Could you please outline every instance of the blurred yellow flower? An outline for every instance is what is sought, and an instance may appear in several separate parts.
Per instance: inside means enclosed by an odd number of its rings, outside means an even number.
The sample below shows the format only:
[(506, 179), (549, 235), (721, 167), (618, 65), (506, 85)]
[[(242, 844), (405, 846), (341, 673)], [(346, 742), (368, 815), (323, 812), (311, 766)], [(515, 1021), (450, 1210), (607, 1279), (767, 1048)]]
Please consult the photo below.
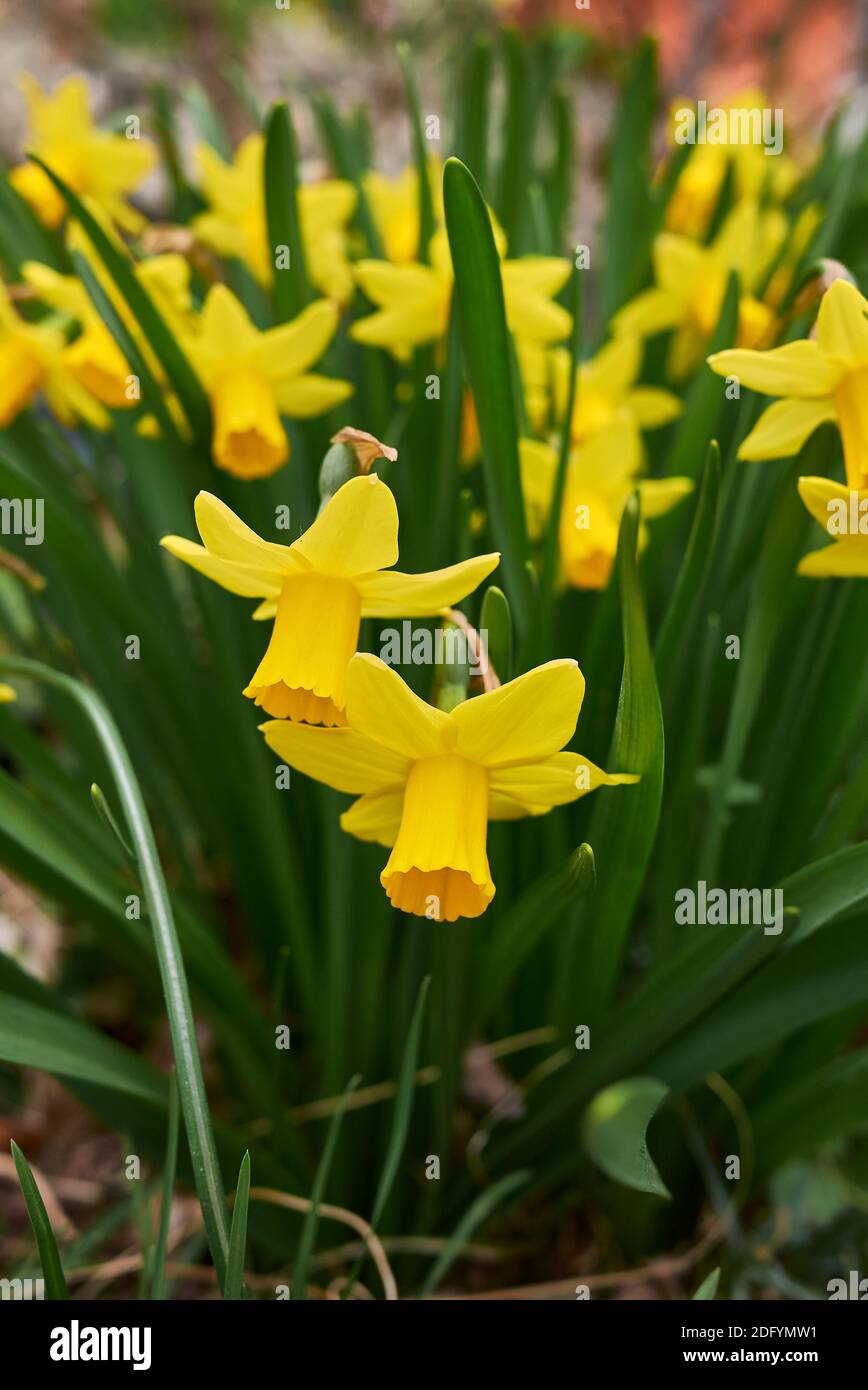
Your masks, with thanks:
[[(683, 408), (680, 399), (669, 391), (654, 387), (635, 385), (642, 364), (642, 341), (638, 337), (624, 333), (610, 341), (592, 358), (580, 364), (577, 373), (576, 391), (570, 429), (572, 441), (577, 444), (585, 441), (620, 417), (630, 421), (636, 431), (664, 426), (677, 418)], [(571, 356), (567, 349), (559, 348), (551, 352), (556, 420), (562, 422), (567, 410)]]
[(357, 645), (361, 617), (436, 616), (471, 593), (499, 562), (499, 554), (481, 555), (438, 571), (410, 576), (392, 569), (398, 558), (398, 513), (392, 493), (374, 472), (348, 481), (332, 496), (310, 528), (290, 546), (266, 542), (212, 494), (200, 493), (195, 502), (196, 521), (204, 547), (174, 535), (161, 541), (167, 550), (231, 592), (263, 600), (253, 617), (275, 620), (269, 647), (244, 694), (276, 717), (332, 725), (345, 724), (345, 671)]
[[(431, 239), (429, 263), (394, 264), (378, 260), (362, 260), (355, 266), (356, 278), (364, 294), (377, 307), (376, 312), (354, 322), (350, 330), (352, 338), (367, 345), (384, 348), (403, 361), (416, 346), (442, 340), (448, 326), (454, 279), (452, 262), (446, 230), (441, 228)], [(570, 262), (558, 258), (531, 256), (500, 263), (508, 323), (517, 339), (535, 343), (554, 343), (567, 337), (571, 328), (571, 316), (552, 299), (563, 287), (570, 274)], [(503, 236), (495, 226), (495, 236), (502, 250)]]
[(495, 895), (486, 846), (488, 821), (544, 814), (554, 806), (567, 804), (598, 787), (636, 782), (636, 776), (605, 773), (577, 753), (560, 751), (573, 735), (583, 700), (584, 679), (574, 660), (553, 661), (491, 691), (460, 703), (449, 714), (433, 707), (414, 694), (396, 672), (375, 657), (361, 653), (351, 660), (346, 679), (347, 729), (314, 729), (275, 720), (262, 726), (266, 741), (280, 758), (307, 775), (359, 798), (341, 818), (342, 827), (354, 836), (392, 848), (380, 880), (395, 908), (437, 921), (480, 917)]
[(11, 686), (5, 683), (0, 682), (0, 704), (7, 703), (11, 703), (17, 701), (18, 696), (16, 690)]
[(759, 347), (771, 337), (775, 325), (774, 311), (751, 294), (782, 244), (788, 230), (785, 216), (775, 211), (760, 212), (756, 204), (747, 200), (731, 211), (714, 241), (707, 247), (672, 233), (663, 233), (654, 240), (653, 257), (656, 286), (640, 293), (614, 316), (612, 332), (648, 336), (674, 329), (669, 365), (672, 376), (678, 380), (688, 375), (701, 358), (703, 347), (718, 322), (730, 271), (739, 273), (741, 293), (737, 333), (738, 346)]
[(46, 320), (32, 323), (23, 319), (16, 311), (4, 287), (0, 283), (0, 429), (5, 428), (41, 394), (52, 411), (61, 422), (71, 427), (80, 418), (99, 430), (108, 428), (109, 419), (102, 407), (76, 379), (69, 366), (65, 332), (57, 321)]
[[(395, 264), (406, 264), (419, 261), (419, 178), (415, 166), (410, 165), (392, 179), (374, 170), (364, 175), (362, 186), (387, 260)], [(442, 187), (439, 161), (432, 159), (429, 163), (429, 181), (433, 205), (438, 221), (442, 219)]]
[(798, 484), (800, 495), (809, 512), (834, 539), (831, 545), (802, 557), (797, 570), (802, 575), (819, 578), (836, 577), (844, 578), (859, 577), (868, 578), (868, 489), (858, 491), (821, 477), (801, 477)]
[[(28, 127), (24, 148), (38, 155), (78, 196), (87, 196), (102, 207), (115, 223), (129, 231), (138, 231), (145, 221), (122, 196), (136, 187), (154, 166), (156, 153), (151, 141), (98, 131), (93, 122), (86, 83), (80, 77), (66, 77), (49, 96), (32, 76), (26, 75), (18, 79), (28, 107)], [(57, 227), (63, 219), (66, 203), (45, 173), (37, 166), (28, 162), (13, 169), (9, 176), (14, 187), (47, 226)]]
[(289, 459), (289, 444), (280, 416), (307, 418), (322, 414), (352, 395), (352, 384), (308, 372), (308, 368), (325, 352), (339, 322), (337, 305), (323, 299), (308, 306), (291, 322), (261, 332), (254, 326), (241, 304), (226, 286), (220, 285), (211, 288), (204, 304), (197, 333), (186, 342), (188, 352), (210, 396), (214, 416), (212, 450), (216, 465), (237, 476), (246, 479), (269, 476)]
[[(622, 416), (617, 417), (570, 453), (558, 531), (562, 574), (567, 583), (580, 589), (603, 589), (608, 585), (617, 549), (622, 512), (631, 492), (639, 492), (641, 517), (640, 546), (647, 544), (646, 521), (668, 512), (692, 490), (692, 480), (682, 477), (650, 479), (640, 477), (642, 458), (639, 436), (629, 419)], [(519, 445), (522, 483), (529, 536), (535, 541), (541, 538), (549, 516), (559, 457), (552, 445), (536, 440), (522, 439)]]
[(821, 299), (815, 339), (797, 340), (765, 352), (730, 350), (712, 355), (708, 360), (713, 371), (724, 377), (736, 377), (743, 387), (782, 398), (768, 408), (740, 446), (739, 457), (748, 461), (795, 455), (816, 428), (825, 421), (837, 422), (842, 438), (847, 479), (851, 489), (868, 488), (868, 302), (855, 286), (842, 278), (834, 281)]
[[(788, 197), (799, 180), (799, 165), (789, 154), (766, 155), (764, 143), (746, 138), (735, 143), (695, 145), (678, 179), (666, 210), (665, 225), (667, 230), (693, 238), (704, 238), (716, 210), (728, 171), (732, 169), (735, 200), (769, 198), (779, 202)], [(768, 96), (759, 89), (745, 89), (717, 107), (728, 113), (734, 110), (761, 111), (770, 109)], [(670, 104), (670, 125), (677, 119), (677, 113), (694, 104), (677, 98)]]
[[(271, 286), (275, 262), (268, 241), (263, 170), (264, 138), (255, 132), (241, 142), (230, 165), (209, 145), (200, 145), (195, 152), (203, 195), (210, 208), (193, 219), (191, 226), (199, 240), (221, 255), (242, 259), (263, 286)], [(329, 180), (302, 184), (298, 188), (299, 221), (308, 273), (312, 284), (326, 297), (345, 303), (352, 294), (353, 280), (347, 256), (347, 225), (354, 212), (357, 199), (353, 185), (343, 180)]]

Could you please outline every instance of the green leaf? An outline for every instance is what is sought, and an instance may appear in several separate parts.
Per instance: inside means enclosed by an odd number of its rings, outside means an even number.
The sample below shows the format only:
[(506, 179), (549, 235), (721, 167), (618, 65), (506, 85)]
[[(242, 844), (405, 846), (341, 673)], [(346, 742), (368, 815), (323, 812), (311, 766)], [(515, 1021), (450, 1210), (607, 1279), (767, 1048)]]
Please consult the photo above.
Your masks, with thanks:
[(160, 1106), (165, 1105), (165, 1087), (159, 1075), (137, 1055), (100, 1033), (84, 1022), (55, 1012), (40, 1005), (4, 994), (0, 996), (0, 1061), (44, 1071), (57, 1076), (90, 1082)]
[(714, 1300), (716, 1296), (720, 1277), (720, 1266), (709, 1273), (700, 1285), (693, 1296), (693, 1301), (703, 1301)]
[(523, 239), (528, 202), (527, 196), (531, 165), (530, 159), (536, 109), (532, 96), (533, 73), (528, 50), (519, 30), (510, 27), (503, 29), (501, 47), (506, 91), (504, 104), (505, 122), (502, 158), (499, 173), (496, 207), (499, 218), (506, 234), (511, 255), (515, 256), (520, 249), (527, 249)]
[(70, 1298), (54, 1233), (42, 1197), (26, 1159), (14, 1139), (11, 1143), (11, 1150), (30, 1222), (36, 1241), (43, 1274), (45, 1295), (52, 1300), (65, 1300)]
[(91, 786), (91, 796), (93, 804), (98, 814), (104, 823), (117, 840), (128, 857), (133, 858), (133, 852), (119, 826), (111, 808), (98, 784), (94, 782)]
[(481, 189), (486, 190), (488, 179), (488, 124), (489, 90), (492, 62), (491, 40), (485, 32), (476, 31), (471, 39), (466, 56), (461, 66), (456, 95), (456, 127), (453, 143), (455, 152), (473, 173)]
[(588, 838), (594, 848), (599, 883), (592, 907), (580, 915), (580, 929), (572, 934), (570, 951), (562, 973), (562, 991), (558, 1015), (566, 1025), (575, 1015), (578, 994), (583, 1007), (578, 1016), (584, 1019), (599, 1017), (609, 1006), (615, 991), (635, 909), (655, 841), (662, 796), (664, 757), (664, 732), (637, 563), (638, 505), (635, 497), (628, 502), (622, 518), (618, 555), (622, 609), (624, 665), (614, 735), (606, 770), (639, 774), (640, 783), (597, 792)]
[(526, 1184), (531, 1176), (529, 1172), (522, 1171), (507, 1175), (494, 1183), (477, 1197), (460, 1221), (449, 1238), (446, 1247), (436, 1260), (420, 1288), (419, 1297), (424, 1298), (433, 1293), (451, 1267), (460, 1256), (463, 1248), (471, 1239), (475, 1231), (502, 1202), (520, 1187)]
[(150, 297), (136, 277), (132, 266), (81, 201), (58, 175), (36, 155), (31, 155), (32, 161), (41, 167), (66, 201), (70, 212), (80, 223), (160, 362), (196, 437), (204, 441), (210, 439), (210, 409), (207, 398), (196, 374)]
[(787, 1087), (769, 1096), (751, 1109), (758, 1178), (767, 1175), (795, 1156), (818, 1150), (824, 1145), (863, 1129), (868, 1108), (868, 1049), (863, 1047), (833, 1058), (807, 1076), (799, 1076)]
[(444, 199), (447, 228), (455, 272), (455, 282), (464, 355), (476, 408), (482, 444), (486, 499), (495, 541), (502, 553), (507, 592), (521, 640), (528, 635), (532, 606), (526, 566), (528, 548), (518, 449), (518, 417), (513, 388), (511, 342), (507, 326), (500, 267), (487, 208), (474, 178), (461, 162), (450, 157), (444, 169)]
[(231, 1225), (226, 1276), (224, 1287), (224, 1298), (230, 1300), (239, 1300), (243, 1298), (244, 1263), (246, 1242), (251, 1168), (249, 1151), (245, 1151), (239, 1170)]
[(553, 639), (561, 516), (571, 447), (573, 414), (578, 386), (578, 372), (581, 353), (583, 310), (583, 298), (582, 271), (574, 264), (571, 280), (570, 310), (573, 318), (573, 328), (570, 346), (568, 389), (565, 415), (562, 424), (557, 470), (553, 488), (543, 547), (543, 562), (540, 583), (541, 620), (539, 650), (542, 661), (549, 658)]
[(561, 867), (543, 874), (510, 904), (488, 941), (485, 963), (477, 989), (476, 1012), (477, 1026), (481, 1028), (507, 995), (521, 969), (551, 930), (562, 920), (569, 907), (594, 892), (596, 881), (594, 852), (589, 844), (582, 844)]
[(699, 610), (713, 551), (713, 541), (716, 528), (720, 485), (720, 450), (716, 441), (712, 440), (708, 448), (701, 486), (687, 546), (677, 580), (654, 649), (657, 678), (662, 693), (667, 689), (677, 660), (684, 647), (684, 636), (692, 631), (694, 619)]
[(224, 1279), (228, 1247), (228, 1228), (223, 1184), (208, 1105), (186, 974), (171, 904), (139, 783), (116, 725), (102, 698), (82, 683), (26, 658), (2, 657), (0, 669), (46, 683), (73, 698), (92, 724), (112, 773), (135, 853), (159, 964), (177, 1071), (189, 1148), (209, 1247), (222, 1285)]
[[(285, 322), (296, 316), (312, 298), (298, 208), (298, 177), (296, 143), (289, 108), (283, 101), (273, 104), (266, 125), (264, 159), (264, 188), (270, 260), (273, 278), (273, 298), (278, 322)], [(277, 250), (285, 246), (289, 253), (289, 267), (277, 267)]]
[(168, 1121), (165, 1157), (163, 1167), (162, 1189), (159, 1224), (154, 1247), (151, 1290), (151, 1300), (160, 1301), (165, 1298), (165, 1264), (177, 1165), (180, 1107), (176, 1073), (174, 1068), (170, 1079)]
[(616, 115), (610, 156), (603, 238), (605, 253), (601, 294), (601, 319), (606, 323), (621, 305), (641, 288), (648, 266), (654, 222), (654, 208), (651, 192), (651, 142), (657, 115), (657, 70), (653, 40), (644, 39), (632, 57)]
[(347, 1102), (358, 1086), (361, 1078), (357, 1075), (351, 1078), (331, 1119), (325, 1144), (316, 1173), (310, 1199), (310, 1206), (304, 1220), (293, 1267), (291, 1295), (293, 1300), (303, 1300), (306, 1296), (308, 1270), (315, 1243), (319, 1220), (319, 1210), (325, 1190), (334, 1155)]
[(486, 644), (487, 655), (491, 666), (503, 684), (512, 679), (513, 661), (513, 646), (512, 619), (508, 601), (502, 590), (494, 585), (489, 585), (484, 594), (480, 615), (480, 632)]
[(589, 1105), (582, 1119), (581, 1132), (584, 1148), (596, 1165), (612, 1179), (635, 1190), (666, 1198), (671, 1197), (648, 1151), (646, 1133), (651, 1120), (668, 1094), (668, 1087), (656, 1078), (641, 1076), (620, 1081), (600, 1092)]
[(419, 238), (417, 259), (422, 262), (428, 262), (430, 240), (436, 225), (430, 182), (427, 150), (419, 95), (410, 46), (403, 42), (398, 44), (397, 51), (404, 81), (406, 99), (411, 125), (411, 137), (413, 154), (418, 180)]
[(408, 1134), (416, 1083), (416, 1076), (423, 1018), (431, 977), (427, 976), (422, 981), (412, 1019), (403, 1056), (396, 1097), (392, 1129), (385, 1160), (373, 1206), (370, 1224), (376, 1230), (386, 1205), (398, 1170)]

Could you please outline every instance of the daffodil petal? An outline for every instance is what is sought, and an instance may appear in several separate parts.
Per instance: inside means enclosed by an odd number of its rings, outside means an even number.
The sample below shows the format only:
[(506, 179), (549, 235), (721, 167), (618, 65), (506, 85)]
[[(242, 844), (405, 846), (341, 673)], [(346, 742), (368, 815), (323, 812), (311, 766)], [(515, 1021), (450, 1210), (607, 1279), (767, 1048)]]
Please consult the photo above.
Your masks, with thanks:
[(840, 377), (841, 369), (827, 359), (814, 340), (798, 340), (767, 351), (747, 349), (733, 349), (714, 354), (707, 359), (708, 364), (715, 373), (723, 377), (736, 377), (741, 386), (772, 396), (824, 397), (830, 394)]
[(569, 803), (601, 786), (612, 786), (636, 783), (639, 779), (636, 775), (623, 773), (608, 774), (580, 754), (571, 752), (561, 752), (540, 762), (493, 770), (489, 776), (490, 792), (511, 797), (530, 808), (536, 808), (536, 814), (541, 809)]
[(260, 728), (268, 745), (281, 759), (300, 772), (339, 791), (359, 795), (388, 788), (402, 788), (409, 768), (409, 760), (389, 748), (348, 727), (324, 728), (280, 719), (265, 722)]
[(205, 547), (215, 556), (263, 573), (282, 576), (293, 571), (298, 567), (291, 548), (264, 540), (241, 520), (229, 507), (213, 494), (201, 490), (195, 499), (194, 508), (198, 530)]
[(692, 479), (685, 477), (671, 477), (660, 479), (640, 479), (637, 483), (640, 500), (640, 509), (643, 519), (651, 519), (664, 515), (693, 491), (694, 484)]
[(278, 381), (273, 384), (274, 399), (279, 411), (292, 418), (309, 419), (320, 415), (346, 400), (353, 394), (354, 388), (352, 384), (343, 380), (310, 373), (287, 381)]
[(160, 544), (171, 554), (230, 592), (245, 597), (277, 597), (280, 590), (280, 580), (277, 576), (231, 562), (214, 555), (202, 546), (179, 536), (167, 536), (162, 538)]
[(328, 300), (320, 300), (304, 308), (292, 321), (268, 330), (262, 334), (250, 355), (250, 364), (274, 382), (298, 376), (319, 359), (331, 340), (337, 327), (339, 315), (337, 306)]
[(849, 507), (850, 490), (847, 486), (824, 477), (814, 476), (805, 476), (798, 479), (798, 489), (801, 499), (809, 512), (825, 530), (829, 519), (829, 503), (844, 501)]
[(450, 716), (421, 700), (389, 666), (370, 654), (358, 653), (350, 660), (346, 681), (346, 710), (348, 722), (352, 728), (408, 759), (417, 760), (449, 751), (455, 737)]
[(491, 768), (517, 763), (537, 762), (555, 753), (567, 743), (575, 730), (584, 694), (584, 678), (575, 661), (562, 659), (544, 664), (491, 691), (458, 705), (451, 717), (458, 731), (457, 752)]
[(675, 419), (681, 414), (683, 407), (678, 397), (673, 393), (659, 388), (647, 387), (637, 387), (630, 391), (626, 399), (626, 404), (642, 428), (646, 429), (662, 427)]
[(667, 290), (652, 288), (638, 294), (615, 315), (612, 326), (617, 336), (623, 334), (644, 336), (652, 336), (679, 325), (685, 317), (686, 308), (682, 300)]
[(859, 543), (850, 541), (837, 543), (804, 556), (798, 566), (798, 573), (806, 577), (821, 578), (851, 578), (855, 577), (868, 578), (868, 542)]
[(362, 840), (376, 843), (392, 848), (400, 828), (404, 799), (404, 787), (380, 791), (368, 793), (359, 798), (340, 818), (341, 827), (347, 832)]
[(362, 617), (409, 617), (433, 615), (453, 606), (472, 592), (498, 565), (500, 558), (498, 552), (474, 557), (437, 571), (418, 574), (407, 574), (391, 570), (383, 570), (354, 580), (362, 599)]
[(393, 566), (398, 558), (398, 513), (394, 498), (389, 488), (375, 473), (352, 479), (337, 490), (311, 526), (292, 546), (292, 552), (321, 573), (347, 577), (364, 575)]
[(201, 335), (204, 340), (210, 339), (219, 344), (224, 352), (229, 344), (238, 353), (256, 341), (256, 331), (245, 309), (233, 293), (225, 285), (217, 284), (210, 289), (203, 305), (201, 321)]
[(868, 302), (853, 284), (843, 279), (836, 279), (821, 299), (817, 322), (817, 342), (822, 353), (851, 369), (868, 366)]
[(776, 401), (767, 408), (754, 427), (741, 443), (737, 454), (740, 459), (750, 461), (789, 457), (797, 453), (813, 432), (823, 423), (837, 420), (835, 402), (827, 396), (808, 399), (793, 398)]

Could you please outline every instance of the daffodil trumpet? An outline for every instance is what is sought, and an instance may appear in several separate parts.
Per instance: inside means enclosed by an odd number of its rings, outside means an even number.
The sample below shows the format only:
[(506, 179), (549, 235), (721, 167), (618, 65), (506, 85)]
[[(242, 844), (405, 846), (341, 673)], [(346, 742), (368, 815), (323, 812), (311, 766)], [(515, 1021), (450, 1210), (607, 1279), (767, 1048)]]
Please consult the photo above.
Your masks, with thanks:
[(497, 553), (481, 555), (437, 571), (412, 575), (393, 570), (398, 558), (398, 514), (393, 494), (375, 472), (346, 481), (323, 507), (314, 523), (290, 546), (266, 541), (250, 529), (219, 499), (203, 491), (195, 501), (195, 515), (203, 545), (175, 536), (164, 537), (162, 545), (172, 554), (234, 594), (262, 600), (253, 617), (274, 620), (269, 645), (244, 694), (272, 715), (289, 720), (334, 726), (346, 724), (346, 668), (356, 650), (362, 617), (416, 617), (440, 615), (473, 591), (500, 561)]
[(447, 713), (417, 697), (393, 669), (369, 654), (355, 655), (346, 675), (347, 727), (319, 730), (275, 720), (261, 726), (267, 743), (279, 757), (304, 774), (358, 798), (340, 819), (343, 828), (360, 839), (384, 845), (392, 852), (379, 878), (394, 908), (436, 921), (476, 918), (485, 911), (496, 893), (487, 854), (488, 821), (543, 815), (600, 787), (636, 782), (638, 777), (625, 773), (607, 774), (578, 753), (562, 751), (575, 732), (584, 692), (584, 678), (574, 660), (555, 660), (485, 693), (459, 703)]

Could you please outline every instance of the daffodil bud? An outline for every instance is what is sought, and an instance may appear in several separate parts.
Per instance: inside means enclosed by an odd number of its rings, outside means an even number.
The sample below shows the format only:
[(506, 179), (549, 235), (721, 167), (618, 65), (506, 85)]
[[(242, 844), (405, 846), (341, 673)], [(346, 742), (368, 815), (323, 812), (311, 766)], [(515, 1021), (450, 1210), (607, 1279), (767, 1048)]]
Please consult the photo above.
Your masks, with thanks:
[(323, 459), (319, 477), (319, 490), (322, 508), (338, 490), (341, 486), (360, 473), (357, 457), (353, 449), (345, 443), (335, 443), (330, 447)]

